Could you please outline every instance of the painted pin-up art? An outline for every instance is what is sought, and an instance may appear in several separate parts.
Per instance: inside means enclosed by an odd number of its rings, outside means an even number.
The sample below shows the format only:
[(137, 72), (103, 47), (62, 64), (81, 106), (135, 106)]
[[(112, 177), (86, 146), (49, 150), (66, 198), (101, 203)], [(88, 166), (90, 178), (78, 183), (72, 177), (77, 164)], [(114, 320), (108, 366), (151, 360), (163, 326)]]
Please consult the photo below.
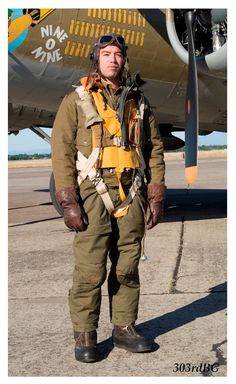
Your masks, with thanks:
[(30, 28), (31, 28), (38, 24), (50, 14), (55, 9), (8, 9), (8, 49), (11, 53), (22, 44), (26, 38)]

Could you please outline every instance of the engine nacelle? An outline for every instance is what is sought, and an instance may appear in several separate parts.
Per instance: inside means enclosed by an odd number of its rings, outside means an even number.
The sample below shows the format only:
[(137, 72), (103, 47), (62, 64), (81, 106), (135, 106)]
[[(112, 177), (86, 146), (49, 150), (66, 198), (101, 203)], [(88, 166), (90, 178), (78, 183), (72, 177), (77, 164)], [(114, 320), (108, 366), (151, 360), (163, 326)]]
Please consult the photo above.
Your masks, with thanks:
[[(200, 43), (196, 54), (197, 66), (199, 72), (212, 76), (225, 79), (227, 74), (227, 27), (226, 20), (227, 12), (225, 9), (217, 10), (207, 10), (200, 10), (197, 19), (197, 23), (195, 32), (197, 41), (200, 41), (202, 37), (202, 42)], [(170, 9), (166, 9), (166, 24), (168, 36), (173, 49), (179, 58), (186, 64), (188, 64), (187, 37), (184, 20), (184, 18), (179, 10), (174, 11)], [(179, 12), (176, 17), (176, 12)]]
[(158, 126), (162, 138), (164, 150), (167, 151), (172, 151), (184, 147), (185, 143), (182, 139), (173, 135), (172, 136), (172, 131), (178, 131), (182, 132), (184, 130), (182, 129), (176, 128), (171, 124), (164, 123), (160, 123)]

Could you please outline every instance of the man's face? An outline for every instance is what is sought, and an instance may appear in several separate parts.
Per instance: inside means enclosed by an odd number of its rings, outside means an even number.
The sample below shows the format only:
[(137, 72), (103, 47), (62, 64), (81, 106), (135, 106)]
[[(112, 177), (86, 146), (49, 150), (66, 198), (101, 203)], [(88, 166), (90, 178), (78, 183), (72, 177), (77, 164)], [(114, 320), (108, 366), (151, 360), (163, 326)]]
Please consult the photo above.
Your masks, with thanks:
[(99, 56), (99, 67), (102, 77), (108, 80), (117, 80), (119, 77), (120, 72), (123, 66), (125, 60), (122, 52), (120, 48), (114, 45), (109, 45), (105, 47), (100, 49)]

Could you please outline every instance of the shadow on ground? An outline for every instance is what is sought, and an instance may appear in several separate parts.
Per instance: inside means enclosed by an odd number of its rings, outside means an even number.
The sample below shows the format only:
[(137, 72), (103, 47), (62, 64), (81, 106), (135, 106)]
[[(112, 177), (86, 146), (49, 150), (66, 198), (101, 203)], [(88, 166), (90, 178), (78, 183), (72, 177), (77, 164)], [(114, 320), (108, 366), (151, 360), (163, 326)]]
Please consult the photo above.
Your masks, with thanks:
[[(165, 314), (142, 323), (136, 326), (137, 331), (144, 335), (147, 339), (153, 342), (153, 351), (159, 349), (159, 345), (154, 340), (159, 336), (189, 323), (200, 317), (205, 317), (222, 310), (227, 307), (227, 284), (226, 282), (210, 288), (208, 295), (187, 305)], [(107, 357), (113, 348), (112, 341), (111, 337), (98, 344), (98, 347), (103, 359)]]

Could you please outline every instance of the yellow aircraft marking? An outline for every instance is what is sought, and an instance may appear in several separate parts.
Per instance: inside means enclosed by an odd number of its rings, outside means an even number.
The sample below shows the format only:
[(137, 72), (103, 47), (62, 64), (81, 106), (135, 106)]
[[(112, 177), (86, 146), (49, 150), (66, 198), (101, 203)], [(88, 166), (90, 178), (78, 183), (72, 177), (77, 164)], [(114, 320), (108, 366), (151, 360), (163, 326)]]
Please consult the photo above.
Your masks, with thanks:
[(122, 21), (122, 12), (120, 8), (118, 11), (118, 22), (121, 23)]
[(143, 46), (144, 42), (145, 33), (142, 32), (141, 35), (141, 39), (140, 46)]
[(131, 39), (130, 44), (133, 45), (134, 43), (134, 39), (135, 33), (133, 30), (131, 34)]
[(101, 25), (99, 24), (97, 24), (95, 32), (95, 37), (97, 40), (100, 35), (100, 29)]
[[(88, 17), (94, 18), (98, 18), (104, 21), (104, 23), (93, 23), (72, 19), (69, 28), (69, 34), (74, 35), (76, 39), (80, 37), (92, 38), (96, 39), (103, 34), (112, 32), (113, 33), (121, 34), (125, 38), (126, 44), (138, 46), (142, 47), (144, 43), (145, 32), (131, 28), (133, 26), (143, 28), (146, 26), (144, 17), (136, 11), (129, 11), (122, 9), (88, 9)], [(65, 55), (73, 56), (88, 57), (92, 45), (83, 43), (76, 41), (68, 40), (64, 52)], [(105, 21), (117, 22), (118, 26), (113, 26), (105, 23)], [(123, 24), (130, 26), (123, 29), (120, 25)]]
[(123, 23), (126, 24), (127, 16), (127, 10), (124, 10), (123, 13)]
[(146, 25), (146, 21), (145, 19), (139, 12), (130, 10), (122, 9), (102, 9), (98, 8), (100, 9), (88, 9), (88, 14), (87, 12), (88, 17), (95, 18), (122, 23), (126, 24), (128, 20), (128, 25), (132, 25), (140, 27), (145, 27)]
[(130, 34), (131, 31), (129, 30), (127, 30), (127, 32), (124, 37), (125, 37), (126, 44), (129, 44)]
[[(38, 11), (40, 12), (39, 19), (35, 20), (32, 21), (32, 24), (38, 24), (51, 13), (56, 9), (44, 9), (42, 8)], [(33, 10), (31, 9), (29, 13), (29, 9), (26, 9), (26, 14), (31, 14)]]
[[(74, 54), (76, 43), (74, 42), (72, 42), (70, 49), (69, 55), (72, 56)], [(78, 45), (81, 44), (80, 42)]]
[(87, 58), (88, 57), (91, 50), (91, 44), (87, 44), (83, 43), (83, 45), (81, 42), (67, 41), (66, 46), (64, 51), (64, 55), (66, 55), (78, 57), (78, 56)]
[(74, 34), (77, 35), (78, 35), (80, 23), (80, 21), (77, 21), (76, 24), (75, 30)]
[(70, 24), (69, 33), (70, 34), (72, 34), (74, 29), (75, 20), (72, 19)]
[(85, 55), (86, 59), (88, 57), (91, 51), (91, 45), (89, 44), (88, 43)]
[(137, 33), (136, 37), (135, 42), (136, 47), (139, 43), (140, 36), (140, 32), (137, 32)]
[(128, 14), (128, 24), (131, 25), (132, 23), (132, 16), (130, 12)]
[(83, 22), (81, 23), (80, 36), (83, 36), (84, 34), (84, 28), (85, 22)]
[(112, 13), (111, 14), (111, 9), (109, 9), (108, 12), (108, 20), (111, 21)]
[(86, 24), (85, 35), (87, 38), (89, 34), (90, 23), (87, 22)]
[(93, 37), (94, 35), (95, 24), (91, 24), (90, 37)]
[[(93, 38), (93, 37), (97, 38), (101, 35), (105, 33), (109, 33), (112, 30), (112, 33), (116, 33), (121, 34), (121, 32), (125, 39), (127, 44), (133, 44), (142, 46), (143, 45), (145, 33), (140, 31), (127, 29), (118, 27), (112, 27), (112, 29), (110, 25), (102, 24), (96, 24), (87, 22), (83, 22), (72, 20), (71, 21), (69, 31), (70, 35), (78, 35), (82, 37), (83, 36)], [(142, 37), (140, 41), (140, 33)], [(131, 38), (130, 36), (131, 33)]]
[(105, 34), (105, 30), (106, 26), (104, 25), (102, 25), (101, 28), (101, 35), (104, 35)]

